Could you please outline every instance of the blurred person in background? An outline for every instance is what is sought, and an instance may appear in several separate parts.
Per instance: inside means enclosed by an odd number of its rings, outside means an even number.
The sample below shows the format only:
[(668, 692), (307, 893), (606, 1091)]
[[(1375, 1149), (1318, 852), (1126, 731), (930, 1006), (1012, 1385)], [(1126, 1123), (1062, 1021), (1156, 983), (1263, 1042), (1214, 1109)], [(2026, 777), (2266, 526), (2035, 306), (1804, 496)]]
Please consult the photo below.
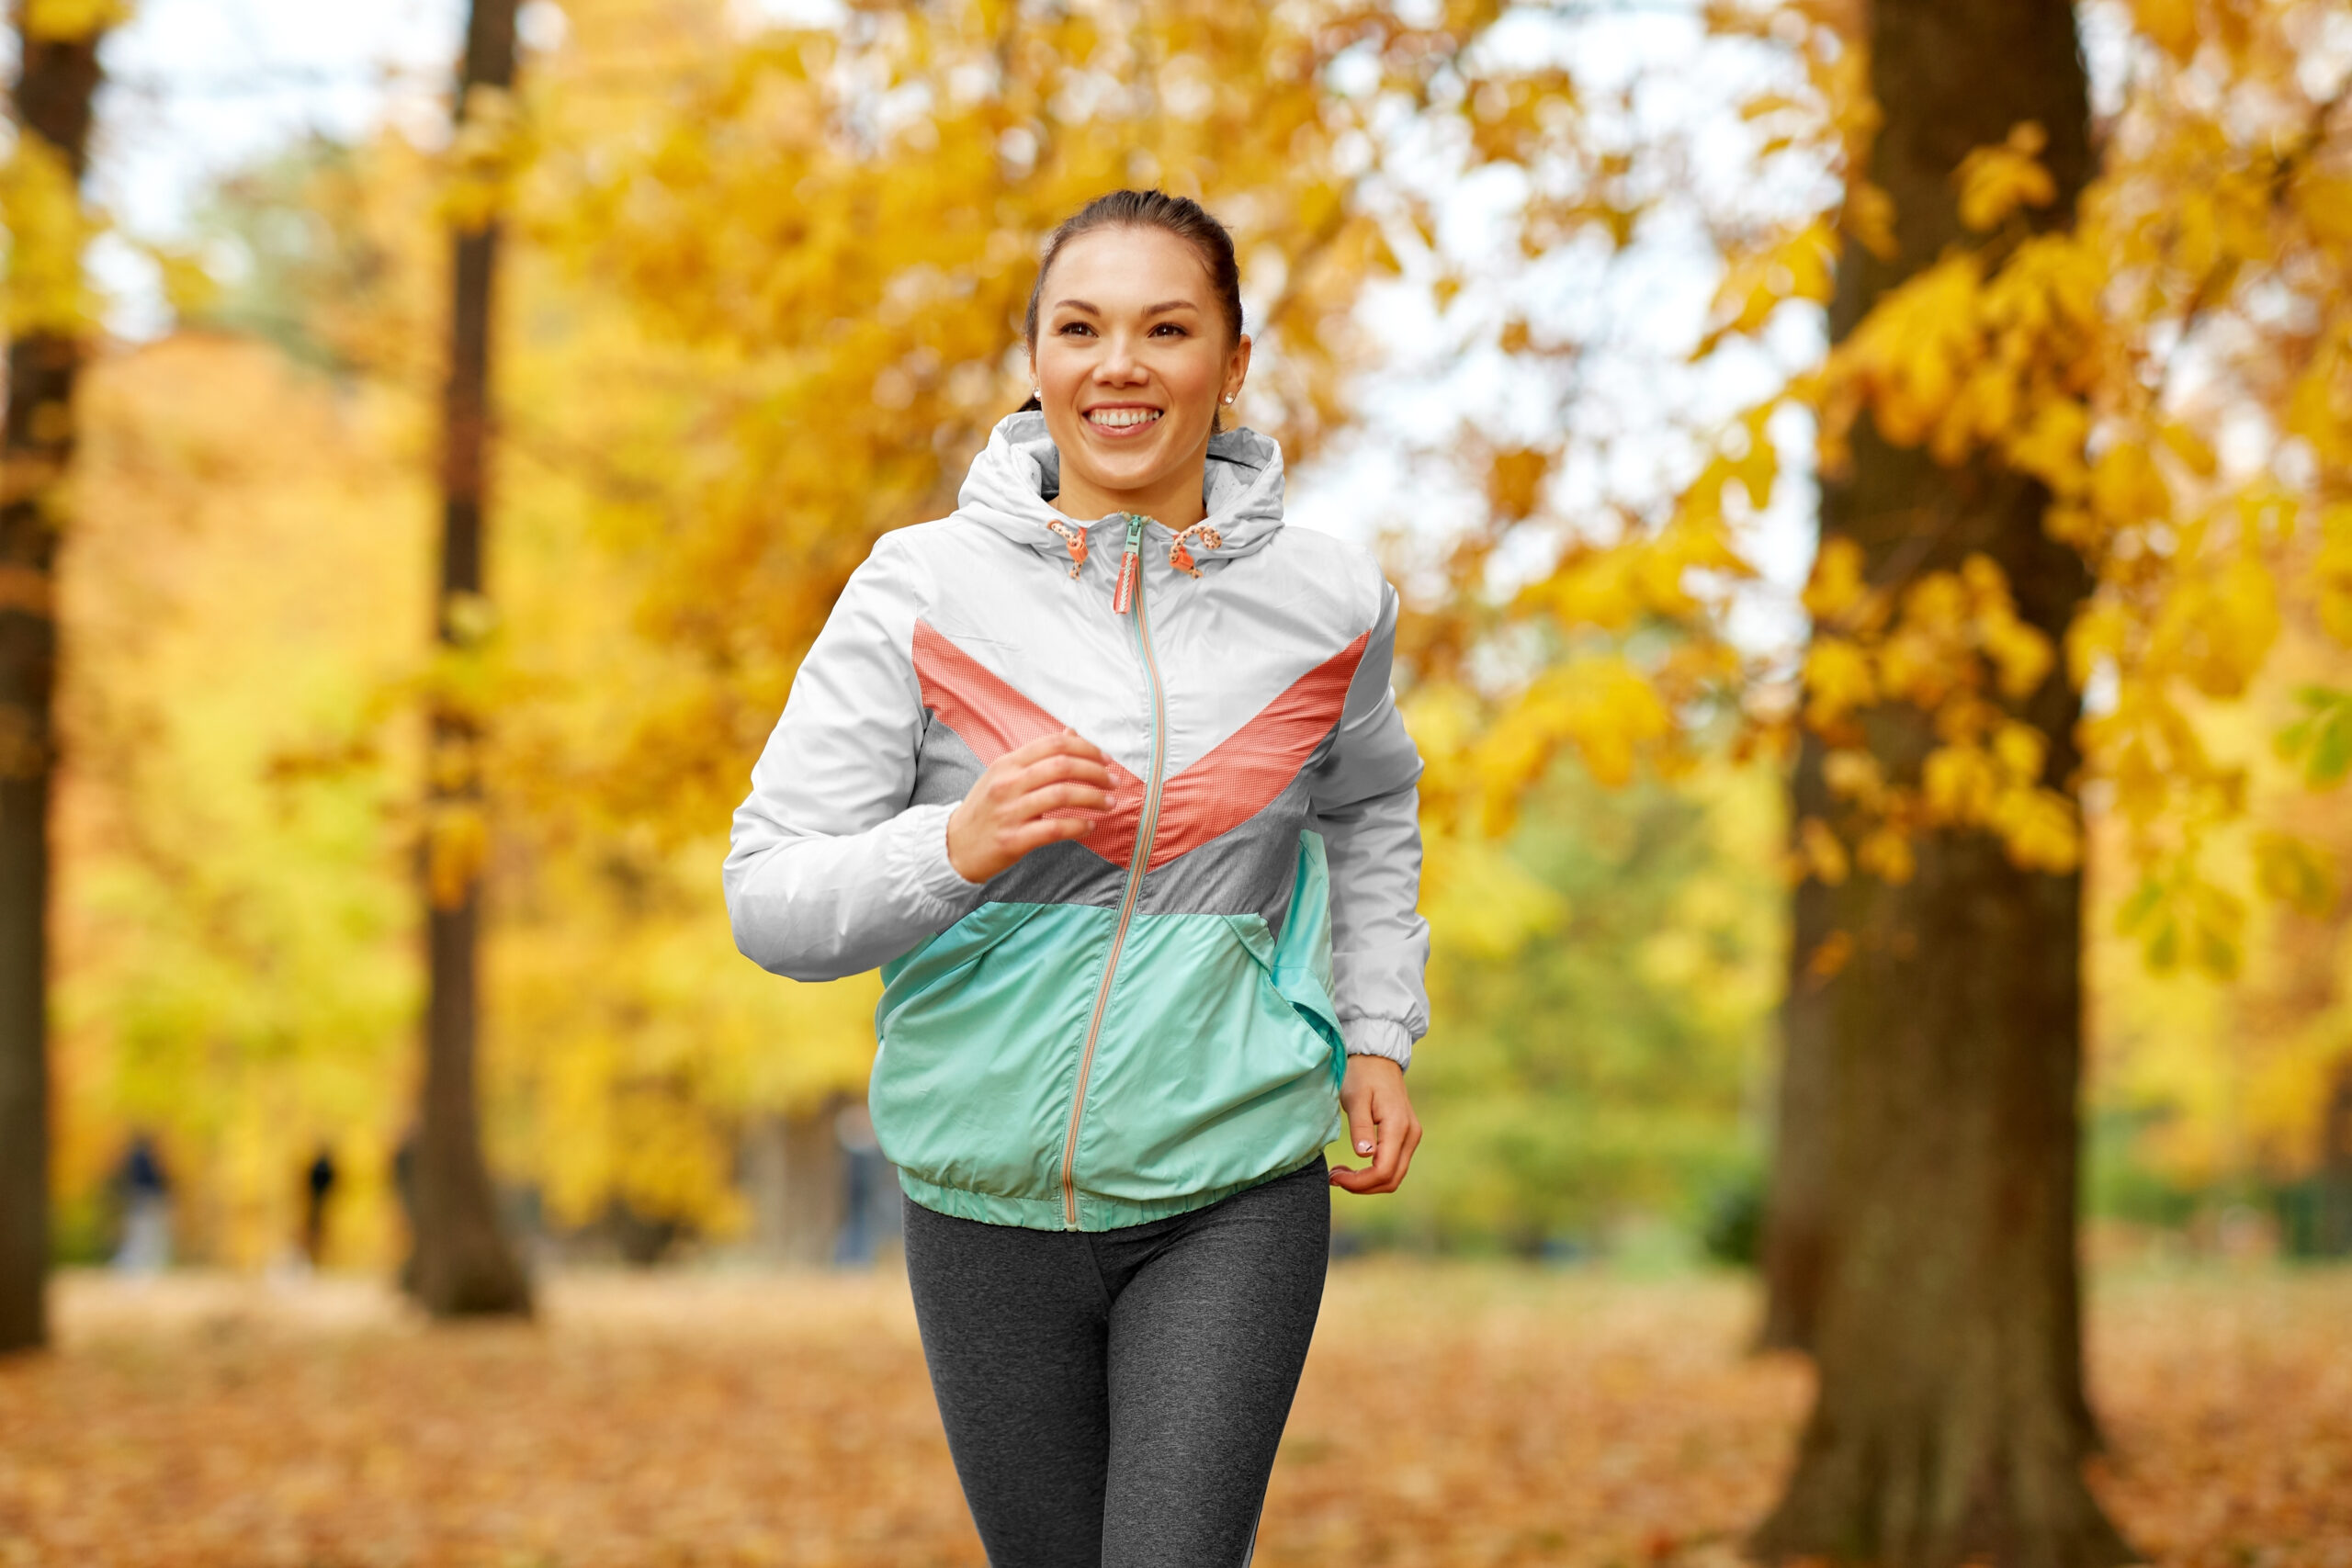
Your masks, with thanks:
[(304, 1219), (301, 1249), (312, 1269), (320, 1268), (324, 1258), (327, 1236), (327, 1213), (330, 1201), (339, 1176), (331, 1145), (322, 1144), (304, 1171)]
[(899, 1200), (888, 1159), (882, 1153), (867, 1108), (852, 1102), (838, 1112), (831, 1123), (842, 1160), (842, 1220), (835, 1239), (832, 1261), (837, 1265), (867, 1266), (901, 1236)]
[[(1403, 1075), (1427, 1019), (1414, 751), (1388, 686), (1398, 599), (1366, 553), (1329, 536), (1283, 528), (1282, 452), (1263, 434), (1222, 426), (1250, 365), (1233, 244), (1197, 204), (1157, 192), (1116, 191), (1064, 222), (1046, 244), (1025, 328), (1035, 395), (996, 428), (946, 520), (888, 534), (852, 578), (803, 663), (735, 821), (724, 882), (739, 947), (772, 972), (811, 982), (883, 967), (872, 1122), (903, 1187), (906, 1260), (934, 1390), (968, 1505), (996, 1568), (1225, 1568), (1249, 1561), (1270, 1470), (1318, 1312), (1329, 1253), (1330, 1183), (1363, 1194), (1396, 1190), (1420, 1139)], [(1366, 1165), (1327, 1171), (1321, 1148), (1342, 1134)]]
[(120, 1243), (112, 1263), (117, 1271), (140, 1277), (160, 1272), (170, 1264), (172, 1250), (172, 1209), (168, 1174), (152, 1137), (144, 1132), (134, 1134), (115, 1177), (122, 1196), (123, 1216)]

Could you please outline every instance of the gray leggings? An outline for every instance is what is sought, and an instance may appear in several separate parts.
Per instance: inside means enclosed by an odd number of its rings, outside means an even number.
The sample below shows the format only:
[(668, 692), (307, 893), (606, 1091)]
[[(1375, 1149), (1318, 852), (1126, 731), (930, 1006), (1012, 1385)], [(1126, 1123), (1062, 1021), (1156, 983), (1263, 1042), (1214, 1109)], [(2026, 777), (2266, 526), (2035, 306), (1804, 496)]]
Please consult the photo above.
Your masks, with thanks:
[(1184, 1215), (1097, 1234), (1050, 1232), (968, 1222), (906, 1203), (905, 1251), (925, 1354), (954, 1461), (992, 1568), (1241, 1568), (1249, 1562), (1270, 1472), (1311, 1337), (1326, 1278), (1330, 1216), (1326, 1168), (1319, 1158), (1307, 1168)]

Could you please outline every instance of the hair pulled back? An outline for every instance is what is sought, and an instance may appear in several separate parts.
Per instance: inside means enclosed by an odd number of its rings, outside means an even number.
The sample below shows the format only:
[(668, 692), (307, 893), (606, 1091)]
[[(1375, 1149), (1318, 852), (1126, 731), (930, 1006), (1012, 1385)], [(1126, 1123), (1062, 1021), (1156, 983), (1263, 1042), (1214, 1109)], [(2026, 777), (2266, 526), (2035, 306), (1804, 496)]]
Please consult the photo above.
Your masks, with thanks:
[[(1024, 319), (1024, 338), (1033, 355), (1037, 342), (1040, 303), (1048, 276), (1058, 254), (1070, 241), (1095, 231), (1116, 228), (1156, 228), (1190, 245), (1204, 265), (1232, 343), (1242, 335), (1243, 319), (1236, 252), (1229, 231), (1197, 201), (1159, 190), (1120, 189), (1097, 197), (1056, 228), (1045, 245)], [(1023, 407), (1031, 411), (1040, 406), (1034, 397)]]

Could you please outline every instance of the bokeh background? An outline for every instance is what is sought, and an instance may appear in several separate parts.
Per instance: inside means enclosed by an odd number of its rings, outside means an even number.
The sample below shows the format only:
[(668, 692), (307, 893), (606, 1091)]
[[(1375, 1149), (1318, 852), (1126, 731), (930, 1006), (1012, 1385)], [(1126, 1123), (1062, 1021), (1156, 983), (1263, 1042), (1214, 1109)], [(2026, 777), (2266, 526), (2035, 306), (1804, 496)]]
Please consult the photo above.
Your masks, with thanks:
[[(2039, 10), (2079, 39), (2081, 121), (1962, 138), (1928, 177), (1883, 81), (1921, 41), (1845, 0), (1163, 4), (1157, 0), (527, 0), (511, 85), (457, 85), (469, 9), (454, 0), (28, 0), (17, 39), (104, 40), (82, 199), (17, 137), (6, 185), (11, 333), (81, 344), (71, 473), (40, 502), (56, 525), (47, 1193), (61, 1360), (0, 1376), (0, 1550), (37, 1562), (978, 1562), (952, 1506), (892, 1276), (896, 1190), (861, 1112), (876, 982), (786, 983), (735, 954), (717, 887), (729, 813), (831, 599), (881, 531), (944, 513), (969, 457), (1027, 390), (1018, 330), (1042, 235), (1094, 193), (1152, 183), (1204, 199), (1236, 230), (1258, 362), (1239, 414), (1285, 445), (1294, 521), (1375, 548), (1406, 595), (1399, 693), (1426, 756), (1434, 1020), (1410, 1080), (1430, 1134), (1402, 1194), (1337, 1201), (1332, 1347), (1304, 1398), (1281, 1562), (1716, 1561), (1770, 1505), (1812, 1384), (1800, 1361), (1750, 1361), (1776, 1153), (1813, 1113), (1783, 1094), (1788, 1010), (1875, 950), (1794, 911), (1800, 887), (1938, 886), (1939, 841), (1991, 843), (2018, 873), (2082, 888), (2079, 1238), (2094, 1296), (2093, 1393), (2126, 1441), (2101, 1498), (2165, 1562), (2352, 1562), (2344, 1348), (2352, 1235), (2352, 817), (2340, 782), (2352, 758), (2352, 15), (2324, 0), (1905, 6), (1979, 41)], [(542, 1287), (548, 1339), (431, 1338), (393, 1289), (412, 1249), (429, 908), (480, 908), (479, 1135), (499, 1225)], [(1822, 499), (1900, 448), (1955, 495), (1995, 468), (2020, 475), (2090, 572), (2056, 623), (2000, 552), (1823, 546)], [(482, 586), (452, 595), (442, 579), (453, 239), (495, 232)], [(414, 1409), (355, 1395), (358, 1432), (309, 1425), (339, 1398), (333, 1386), (443, 1389), (439, 1418), (489, 1431), (501, 1380), (551, 1433), (636, 1411), (637, 1450), (433, 1459)], [(241, 1379), (279, 1400), (178, 1527), (139, 1514), (121, 1454), (165, 1455), (238, 1416)], [(751, 1451), (788, 1429), (799, 1458), (726, 1475), (708, 1516), (623, 1506), (681, 1451)], [(1404, 1362), (1378, 1419), (1452, 1435), (1363, 1448), (1350, 1400)], [(853, 1382), (730, 1381), (703, 1353), (830, 1367)], [(394, 1481), (301, 1466), (382, 1440)], [(142, 1356), (185, 1371), (184, 1399), (143, 1405)], [(93, 1522), (113, 1506), (161, 1531), (147, 1557)], [(492, 1472), (537, 1501), (451, 1505)], [(1921, 252), (1915, 190), (1955, 209)], [(2015, 1562), (2119, 1561), (2083, 1542)]]
[[(1714, 426), (1823, 353), (1821, 310), (1775, 300), (1755, 340), (1690, 357), (1723, 313), (1724, 252), (1816, 210), (1833, 171), (1789, 155), (1758, 99), (1801, 84), (1803, 61), (1775, 38), (1726, 37), (1700, 9), (1531, 9), (1479, 46), (1529, 85), (1501, 124), (1527, 140), (1494, 157), (1455, 104), (1329, 108), (1373, 62), (1337, 47), (1315, 80), (1261, 54), (1281, 27), (1208, 9), (1163, 24), (1173, 79), (1152, 103), (999, 102), (973, 76), (992, 11), (526, 4), (511, 235), (499, 301), (492, 583), (497, 755), (483, 1060), (485, 1139), (518, 1219), (560, 1249), (626, 1211), (695, 1255), (743, 1243), (757, 1141), (863, 1091), (873, 983), (808, 987), (763, 976), (733, 955), (714, 887), (728, 813), (829, 595), (876, 530), (934, 514), (993, 420), (1024, 396), (1015, 330), (1039, 229), (1115, 181), (1159, 179), (1213, 198), (1242, 234), (1261, 367), (1244, 417), (1287, 438), (1299, 521), (1386, 547), (1408, 587), (1442, 598), (1445, 552), (1496, 514), (1528, 526), (1498, 579), (1532, 579), (1560, 536), (1606, 536), (1682, 485)], [(117, 1241), (107, 1180), (134, 1137), (151, 1136), (175, 1178), (175, 1253), (185, 1261), (257, 1269), (294, 1244), (313, 1153), (336, 1153), (335, 1265), (384, 1269), (405, 1246), (388, 1170), (414, 1111), (420, 691), (430, 682), (449, 186), (465, 170), (447, 105), (459, 6), (152, 3), (109, 39), (92, 183), (114, 216), (89, 265), (107, 333), (89, 369), (74, 527), (60, 577), (65, 638), (57, 919), (58, 1197), (63, 1257), (98, 1262)], [(1438, 1135), (1398, 1201), (1341, 1204), (1350, 1236), (1430, 1250), (1748, 1256), (1770, 1120), (1772, 1017), (1784, 983), (1787, 808), (1775, 766), (1737, 761), (1700, 725), (1687, 770), (1599, 783), (1574, 748), (1535, 784), (1487, 865), (1436, 890), (1438, 1020), (1414, 1083)], [(2344, 908), (2303, 917), (2252, 900), (2233, 975), (2152, 969), (2114, 923), (2139, 870), (2124, 853), (2091, 857), (2088, 1213), (2117, 1241), (2185, 1253), (2308, 1247), (2293, 1216), (2327, 1157), (2329, 1101), (2352, 1077)], [(2344, 670), (2340, 649), (2291, 639), (2230, 709), (2191, 715), (2254, 797), (2235, 832), (2296, 826), (2340, 865), (2352, 829), (2267, 744), (2300, 686)], [(1746, 651), (1786, 656), (1812, 547), (1810, 429), (1786, 410), (1766, 430), (1785, 472), (1736, 530), (1763, 575), (1727, 602)], [(1132, 71), (1113, 20), (1080, 9), (1023, 38), (1030, 93)], [(831, 111), (881, 114), (872, 147), (814, 146), (798, 94), (819, 49), (900, 78), (824, 84)], [(2086, 8), (2094, 80), (2113, 98), (2131, 67), (2121, 10)], [(2345, 69), (2340, 28), (2314, 17), (2313, 78)], [(1540, 197), (1556, 242), (1531, 254), (1518, 228)], [(1042, 114), (1063, 142), (1041, 168), (1023, 126)]]

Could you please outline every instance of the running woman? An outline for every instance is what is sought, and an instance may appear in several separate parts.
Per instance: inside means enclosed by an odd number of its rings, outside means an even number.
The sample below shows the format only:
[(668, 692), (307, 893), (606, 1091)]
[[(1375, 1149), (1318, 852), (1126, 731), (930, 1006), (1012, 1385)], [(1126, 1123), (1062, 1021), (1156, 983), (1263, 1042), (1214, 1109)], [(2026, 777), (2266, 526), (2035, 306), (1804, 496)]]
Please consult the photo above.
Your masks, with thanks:
[[(1403, 1077), (1427, 1018), (1416, 791), (1420, 763), (1389, 690), (1397, 596), (1362, 549), (1284, 525), (1283, 457), (1272, 439), (1223, 423), (1250, 367), (1232, 240), (1200, 205), (1153, 190), (1098, 198), (1051, 236), (1026, 316), (1034, 399), (997, 426), (946, 519), (887, 534), (851, 580), (805, 660), (734, 824), (724, 884), (739, 947), (769, 971), (812, 982), (882, 968), (871, 1117), (905, 1193), (907, 1265), (931, 1377), (959, 1477), (992, 1568), (1238, 1568), (1246, 1562), (1326, 1280), (1331, 1184), (1360, 1194), (1395, 1191), (1421, 1137)], [(1321, 1150), (1343, 1135), (1364, 1165), (1327, 1170)]]

